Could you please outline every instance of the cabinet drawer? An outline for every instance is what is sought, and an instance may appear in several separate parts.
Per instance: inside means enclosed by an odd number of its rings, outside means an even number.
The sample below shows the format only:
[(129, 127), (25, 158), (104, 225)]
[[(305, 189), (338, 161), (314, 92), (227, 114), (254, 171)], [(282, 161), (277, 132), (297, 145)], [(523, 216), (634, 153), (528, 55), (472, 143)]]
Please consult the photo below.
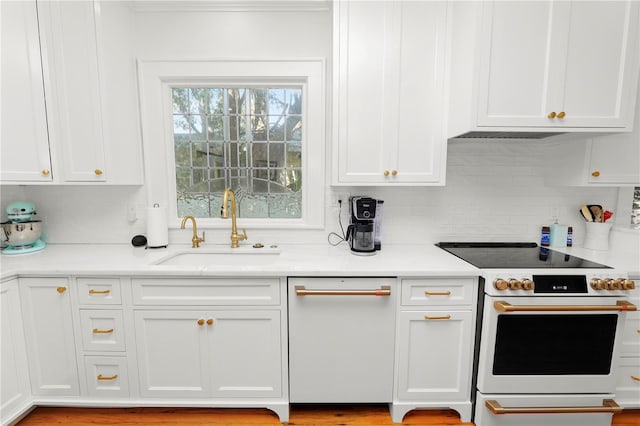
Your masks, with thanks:
[(129, 397), (129, 392), (127, 362), (126, 357), (85, 356), (85, 368), (88, 394), (91, 396), (97, 396), (102, 397), (106, 396), (115, 397)]
[(618, 377), (616, 388), (616, 401), (624, 408), (640, 408), (640, 358), (626, 358), (622, 357), (620, 361), (617, 377)]
[(435, 306), (439, 305), (443, 306), (448, 305), (469, 305), (473, 304), (476, 290), (476, 278), (435, 278), (433, 279), (403, 279), (401, 301), (402, 305), (424, 305)]
[(83, 348), (86, 351), (125, 351), (125, 343), (123, 313), (119, 310), (80, 310)]
[(621, 356), (640, 356), (640, 311), (634, 311), (632, 312), (626, 312), (626, 319), (624, 323), (623, 333), (621, 343)]
[(280, 305), (279, 279), (250, 279), (227, 278), (221, 279), (195, 279), (191, 278), (173, 279), (141, 278), (132, 280), (133, 297), (135, 305)]
[(113, 305), (117, 305), (121, 304), (121, 283), (119, 278), (77, 278), (78, 298), (80, 305), (93, 305), (98, 304)]

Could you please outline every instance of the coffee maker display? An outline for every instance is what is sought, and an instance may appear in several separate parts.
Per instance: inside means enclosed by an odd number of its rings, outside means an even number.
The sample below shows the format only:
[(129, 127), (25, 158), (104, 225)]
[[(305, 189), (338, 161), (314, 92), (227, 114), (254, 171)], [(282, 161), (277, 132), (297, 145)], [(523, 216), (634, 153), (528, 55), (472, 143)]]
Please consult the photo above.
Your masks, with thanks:
[(350, 223), (347, 229), (346, 238), (353, 253), (363, 255), (373, 255), (381, 248), (380, 231), (382, 207), (383, 201), (363, 196), (354, 196), (349, 198)]

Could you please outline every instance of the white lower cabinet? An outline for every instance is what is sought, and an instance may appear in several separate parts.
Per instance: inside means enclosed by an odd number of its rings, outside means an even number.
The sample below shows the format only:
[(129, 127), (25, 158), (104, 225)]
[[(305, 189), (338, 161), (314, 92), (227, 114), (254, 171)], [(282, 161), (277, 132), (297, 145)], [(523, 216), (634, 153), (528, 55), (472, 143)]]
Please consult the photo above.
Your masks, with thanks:
[(14, 417), (19, 415), (30, 407), (31, 394), (29, 386), (29, 375), (26, 358), (26, 352), (17, 279), (0, 283), (0, 336), (1, 340), (0, 351), (0, 380), (1, 384), (0, 391), (0, 422), (4, 424)]
[(140, 375), (142, 396), (173, 398), (198, 397), (279, 397), (282, 393), (281, 368), (280, 313), (274, 310), (175, 311), (171, 310), (135, 311), (135, 324), (138, 346), (138, 366)]
[(34, 395), (59, 396), (80, 396), (78, 370), (76, 359), (76, 350), (72, 317), (72, 304), (69, 278), (62, 278), (20, 278), (20, 292), (24, 323), (29, 369), (31, 377), (31, 389)]
[(428, 279), (403, 279), (401, 303), (397, 319), (395, 386), (394, 399), (391, 411), (394, 422), (401, 422), (405, 414), (415, 408), (430, 408), (449, 407), (459, 412), (462, 421), (471, 421), (471, 382), (473, 358), (477, 278), (430, 278)]
[[(630, 408), (636, 409), (640, 408), (640, 311), (627, 312), (622, 336), (621, 349), (621, 356), (618, 371), (618, 379), (616, 389), (616, 402), (625, 409)], [(640, 306), (640, 277), (633, 277), (636, 287), (630, 294), (630, 301), (635, 305)]]
[(420, 311), (416, 312), (401, 312), (399, 316), (399, 343), (398, 400), (443, 401), (463, 401), (470, 396), (472, 345), (472, 326), (473, 320), (471, 311)]

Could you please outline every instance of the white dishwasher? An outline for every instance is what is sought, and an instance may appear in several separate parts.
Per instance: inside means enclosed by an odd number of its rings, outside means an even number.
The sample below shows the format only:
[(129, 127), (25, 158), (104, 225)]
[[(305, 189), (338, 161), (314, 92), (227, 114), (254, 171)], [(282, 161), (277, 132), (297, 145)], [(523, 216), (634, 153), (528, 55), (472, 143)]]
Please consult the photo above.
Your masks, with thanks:
[(379, 403), (392, 401), (393, 383), (396, 292), (399, 288), (395, 277), (351, 278), (299, 278), (288, 278), (289, 322), (289, 350), (290, 402), (295, 403)]

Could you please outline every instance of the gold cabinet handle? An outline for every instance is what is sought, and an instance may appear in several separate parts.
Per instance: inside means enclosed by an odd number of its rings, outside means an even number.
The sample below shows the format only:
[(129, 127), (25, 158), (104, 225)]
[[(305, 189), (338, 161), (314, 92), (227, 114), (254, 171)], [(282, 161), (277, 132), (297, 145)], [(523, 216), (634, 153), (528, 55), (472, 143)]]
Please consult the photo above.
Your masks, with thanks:
[(434, 316), (424, 315), (424, 319), (427, 320), (447, 320), (451, 319), (451, 315)]
[(96, 295), (109, 294), (111, 290), (107, 289), (108, 290), (98, 290), (90, 289), (89, 292), (90, 295)]
[(563, 110), (561, 113), (560, 111), (557, 115), (557, 118), (562, 119), (566, 116), (566, 114)]
[(570, 312), (581, 311), (616, 311), (620, 312), (625, 311), (636, 311), (637, 307), (633, 304), (626, 301), (617, 301), (615, 305), (512, 305), (509, 303), (502, 301), (494, 301), (494, 307), (497, 311), (504, 312), (551, 312), (566, 311)]
[(92, 333), (95, 334), (108, 334), (113, 333), (114, 329), (112, 329), (114, 328), (101, 330), (102, 329), (93, 328)]
[(113, 376), (102, 376), (100, 373), (97, 377), (97, 380), (106, 381), (116, 380), (118, 378), (118, 374), (114, 374)]
[(631, 374), (630, 378), (635, 381), (640, 382), (640, 377), (632, 375)]
[(200, 326), (204, 325), (205, 321), (204, 319), (199, 319), (197, 322), (198, 325)]
[(619, 413), (623, 410), (613, 399), (604, 399), (601, 406), (592, 406), (576, 407), (572, 406), (558, 407), (503, 407), (497, 400), (486, 400), (485, 405), (494, 415), (511, 414), (563, 414), (586, 413)]
[(596, 170), (597, 171), (594, 171), (590, 174), (594, 177), (598, 177), (600, 176), (600, 172)]
[(64, 293), (67, 289), (67, 288), (63, 286), (60, 286), (56, 288), (56, 291), (60, 294)]
[(552, 119), (556, 118), (557, 115), (555, 111), (554, 113), (553, 111), (549, 113), (547, 117), (550, 119)]
[(390, 172), (387, 170), (386, 170), (383, 172), (384, 176), (389, 176)]
[(211, 318), (209, 318), (209, 320), (208, 318), (206, 322), (207, 324), (207, 325), (211, 326), (214, 322), (215, 321)]
[(303, 286), (295, 286), (296, 295), (299, 296), (390, 296), (391, 294), (390, 286), (382, 286), (378, 289), (372, 290), (308, 290)]
[(94, 171), (95, 175), (99, 176), (103, 174), (103, 171), (99, 169), (95, 169)]
[(50, 171), (46, 169), (44, 169), (41, 171), (42, 175), (47, 176), (50, 174)]
[(394, 170), (391, 172), (392, 176), (395, 176), (399, 173), (395, 170)]
[(451, 295), (451, 291), (436, 292), (430, 291), (426, 291), (423, 293), (427, 296), (447, 296)]

